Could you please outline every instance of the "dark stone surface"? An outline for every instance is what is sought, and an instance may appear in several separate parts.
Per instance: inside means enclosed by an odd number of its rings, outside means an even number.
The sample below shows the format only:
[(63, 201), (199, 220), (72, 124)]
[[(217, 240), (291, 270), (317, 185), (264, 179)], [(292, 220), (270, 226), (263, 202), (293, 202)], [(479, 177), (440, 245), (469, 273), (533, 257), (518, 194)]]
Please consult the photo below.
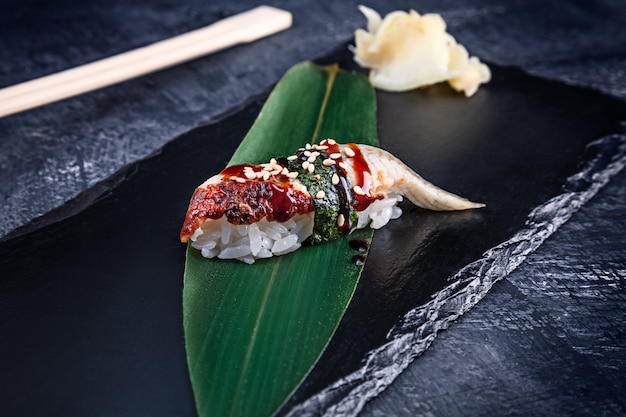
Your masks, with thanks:
[(398, 378), (392, 387), (368, 404), (361, 416), (464, 416), (528, 415), (537, 416), (626, 416), (626, 402), (624, 398), (626, 359), (626, 259), (624, 253), (626, 246), (625, 221), (626, 175), (624, 171), (581, 211), (576, 214), (505, 280), (495, 285), (485, 299), (438, 337), (431, 347)]
[[(385, 391), (365, 408), (362, 415), (432, 416), (477, 415), (626, 415), (623, 396), (626, 367), (626, 302), (624, 291), (626, 260), (626, 175), (622, 172), (518, 269), (493, 288), (487, 297), (448, 330)], [(4, 236), (159, 149), (177, 135), (239, 107), (243, 102), (268, 90), (287, 68), (300, 61), (328, 54), (351, 39), (353, 30), (365, 22), (356, 9), (358, 2), (269, 2), (294, 12), (295, 26), (288, 32), (116, 86), (0, 120), (0, 236)], [(621, 1), (441, 1), (429, 0), (418, 3), (371, 1), (366, 4), (383, 12), (398, 8), (440, 12), (447, 19), (450, 32), (474, 54), (493, 64), (521, 67), (529, 73), (575, 85), (588, 86), (626, 101), (626, 8)], [(0, 86), (6, 86), (194, 29), (257, 4), (253, 2), (147, 1), (6, 1), (0, 5)], [(86, 347), (91, 345), (87, 322), (115, 315), (115, 306), (108, 305), (106, 296), (126, 289), (105, 284), (97, 303), (83, 305), (90, 311), (76, 330)], [(137, 394), (162, 398), (161, 408), (179, 416), (191, 413), (187, 402), (176, 403), (154, 383)], [(75, 404), (62, 410), (65, 415), (90, 407), (89, 399), (73, 397), (71, 388), (58, 404)], [(63, 357), (41, 358), (42, 372), (62, 372)], [(137, 329), (145, 340), (156, 339), (161, 325), (175, 331), (173, 322)], [(37, 343), (62, 343), (51, 338), (34, 341), (21, 359), (26, 363), (37, 350)], [(110, 369), (105, 356), (116, 353), (109, 351), (91, 362), (95, 370)], [(11, 314), (30, 314), (33, 321), (46, 320), (31, 313), (23, 305)], [(105, 195), (111, 184), (101, 184), (101, 190), (91, 196)], [(146, 410), (138, 403), (130, 407), (139, 416)], [(106, 398), (110, 391), (94, 391), (94, 398)], [(185, 369), (174, 366), (169, 369), (180, 377)], [(72, 209), (88, 206), (92, 200), (87, 199)], [(155, 382), (164, 376), (154, 369)], [(155, 302), (165, 297), (155, 293)], [(14, 342), (2, 337), (2, 344)]]

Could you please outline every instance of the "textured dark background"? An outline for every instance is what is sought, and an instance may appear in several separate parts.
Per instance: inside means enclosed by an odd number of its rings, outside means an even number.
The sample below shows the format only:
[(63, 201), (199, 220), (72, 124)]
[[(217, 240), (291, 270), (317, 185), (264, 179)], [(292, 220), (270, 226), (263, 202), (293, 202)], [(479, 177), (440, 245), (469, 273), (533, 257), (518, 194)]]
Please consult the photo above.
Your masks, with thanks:
[[(626, 289), (626, 172), (620, 173), (520, 267), (493, 288), (487, 297), (448, 330), (385, 391), (365, 407), (363, 416), (460, 415), (626, 415), (626, 401), (621, 393), (626, 389)], [(250, 98), (266, 92), (290, 66), (302, 60), (327, 55), (351, 40), (353, 30), (365, 24), (353, 1), (328, 2), (311, 1), (267, 3), (293, 11), (295, 24), (289, 31), (251, 45), (242, 46), (113, 87), (0, 120), (0, 238), (37, 226), (35, 219), (55, 208), (61, 217), (90, 202), (82, 199), (58, 211), (60, 206), (134, 161), (152, 154), (177, 135), (235, 110)], [(492, 64), (520, 67), (528, 73), (574, 85), (589, 87), (626, 101), (626, 5), (621, 1), (429, 1), (372, 1), (365, 4), (384, 13), (397, 8), (442, 13), (450, 31), (473, 54)], [(249, 1), (232, 4), (221, 1), (42, 1), (6, 0), (0, 4), (0, 88), (191, 30), (259, 4)]]

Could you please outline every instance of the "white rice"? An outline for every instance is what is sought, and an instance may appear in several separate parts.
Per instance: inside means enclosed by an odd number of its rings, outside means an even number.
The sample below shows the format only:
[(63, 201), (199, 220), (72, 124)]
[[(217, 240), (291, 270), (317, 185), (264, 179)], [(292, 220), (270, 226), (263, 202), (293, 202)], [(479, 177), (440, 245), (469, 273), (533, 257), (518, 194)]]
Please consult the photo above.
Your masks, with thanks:
[(386, 198), (378, 200), (376, 200), (364, 210), (358, 213), (358, 220), (357, 229), (365, 228), (369, 223), (371, 228), (378, 229), (386, 225), (390, 220), (399, 218), (402, 213), (402, 209), (396, 205), (403, 200), (402, 195), (388, 194)]
[[(256, 259), (282, 255), (292, 252), (300, 248), (302, 243), (312, 234), (314, 213), (298, 214), (285, 222), (268, 221), (264, 218), (258, 222), (248, 225), (234, 225), (228, 222), (225, 217), (215, 220), (207, 220), (191, 236), (192, 246), (201, 251), (201, 255), (207, 258), (234, 259), (250, 264), (254, 263)], [(366, 210), (358, 213), (358, 221), (357, 228), (365, 228), (368, 224), (375, 229), (381, 228), (391, 220), (400, 217), (402, 210), (395, 205), (402, 200), (402, 196), (390, 195), (386, 198), (374, 201)]]
[(234, 225), (228, 222), (225, 217), (215, 220), (207, 220), (191, 236), (192, 246), (200, 251), (205, 258), (236, 259), (249, 264), (254, 263), (256, 259), (282, 255), (299, 249), (303, 241), (311, 235), (313, 230), (313, 213), (307, 214), (297, 215), (285, 222), (268, 221), (264, 218), (257, 222), (250, 225)]

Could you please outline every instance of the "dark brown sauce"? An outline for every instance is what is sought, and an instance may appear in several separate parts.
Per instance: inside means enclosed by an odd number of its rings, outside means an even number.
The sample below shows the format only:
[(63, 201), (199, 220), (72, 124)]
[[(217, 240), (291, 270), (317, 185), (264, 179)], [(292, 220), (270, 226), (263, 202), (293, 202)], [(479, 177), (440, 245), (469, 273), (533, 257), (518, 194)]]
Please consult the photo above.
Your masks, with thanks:
[(366, 255), (364, 254), (357, 254), (352, 257), (352, 261), (355, 265), (360, 266), (364, 265), (366, 259)]
[(357, 185), (360, 185), (364, 192), (368, 194), (371, 187), (371, 180), (370, 169), (362, 153), (357, 145), (353, 143), (350, 143), (345, 146), (350, 149), (354, 152), (355, 156), (350, 158), (352, 166), (353, 166), (357, 183)]
[(352, 224), (350, 216), (350, 190), (348, 184), (348, 180), (342, 170), (335, 165), (332, 166), (333, 172), (339, 176), (339, 183), (334, 186), (337, 193), (339, 201), (339, 212), (344, 218), (344, 224), (339, 229), (341, 233), (348, 234), (352, 229)]
[(365, 194), (365, 195), (354, 194), (356, 202), (355, 207), (356, 211), (363, 211), (376, 199), (371, 196), (372, 180), (369, 166), (358, 146), (359, 145), (352, 143), (345, 145), (349, 148), (356, 154), (350, 158), (350, 163), (352, 164), (357, 183), (354, 185), (359, 185)]
[[(343, 216), (344, 220), (343, 225), (338, 227), (339, 231), (344, 234), (350, 233), (353, 229), (350, 213), (351, 213), (351, 197), (352, 195), (348, 180), (345, 171), (336, 164), (330, 167), (332, 173), (336, 174), (339, 178), (339, 183), (334, 185), (339, 201), (339, 214)], [(320, 143), (329, 148), (325, 151), (327, 155), (335, 153), (340, 153), (340, 149), (339, 144), (336, 143), (331, 145), (325, 140)], [(336, 160), (337, 163), (343, 159), (340, 158)]]
[(222, 175), (226, 177), (229, 176), (236, 176), (243, 177), (244, 168), (247, 167), (252, 167), (254, 168), (256, 166), (249, 164), (240, 164), (238, 165), (234, 165), (224, 168), (221, 172)]
[(371, 239), (365, 238), (354, 238), (349, 241), (349, 245), (351, 248), (360, 252), (365, 252), (368, 250), (371, 243)]
[(279, 222), (285, 222), (295, 215), (298, 211), (298, 201), (291, 189), (281, 187), (275, 184), (270, 184), (270, 197), (269, 195), (270, 205), (273, 209), (272, 218)]

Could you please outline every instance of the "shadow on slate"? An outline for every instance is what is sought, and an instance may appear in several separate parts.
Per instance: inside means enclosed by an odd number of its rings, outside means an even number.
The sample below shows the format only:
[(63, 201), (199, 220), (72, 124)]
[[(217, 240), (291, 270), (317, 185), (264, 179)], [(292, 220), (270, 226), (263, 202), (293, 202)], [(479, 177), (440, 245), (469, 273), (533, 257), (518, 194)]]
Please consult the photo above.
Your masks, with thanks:
[[(178, 137), (153, 157), (135, 164), (110, 182), (112, 188), (95, 199), (89, 207), (69, 218), (0, 243), (0, 304), (3, 314), (0, 323), (0, 402), (6, 415), (33, 414), (73, 416), (91, 415), (95, 409), (102, 415), (130, 416), (141, 415), (166, 416), (195, 414), (186, 368), (182, 322), (182, 278), (185, 246), (178, 242), (178, 234), (190, 195), (197, 185), (222, 169), (253, 122), (262, 104), (256, 101), (231, 116)], [(403, 203), (404, 215), (375, 234), (362, 279), (340, 327), (323, 356), (282, 412), (302, 401), (358, 368), (367, 352), (383, 344), (387, 333), (405, 312), (425, 302), (446, 285), (449, 276), (519, 230), (532, 209), (560, 192), (566, 178), (576, 171), (583, 158), (586, 143), (619, 130), (619, 122), (626, 119), (626, 104), (591, 91), (534, 78), (514, 69), (494, 67), (493, 81), (469, 100), (443, 85), (403, 94), (378, 93), (380, 143), (429, 180), (442, 187), (488, 205), (487, 209), (456, 213), (433, 213)]]

